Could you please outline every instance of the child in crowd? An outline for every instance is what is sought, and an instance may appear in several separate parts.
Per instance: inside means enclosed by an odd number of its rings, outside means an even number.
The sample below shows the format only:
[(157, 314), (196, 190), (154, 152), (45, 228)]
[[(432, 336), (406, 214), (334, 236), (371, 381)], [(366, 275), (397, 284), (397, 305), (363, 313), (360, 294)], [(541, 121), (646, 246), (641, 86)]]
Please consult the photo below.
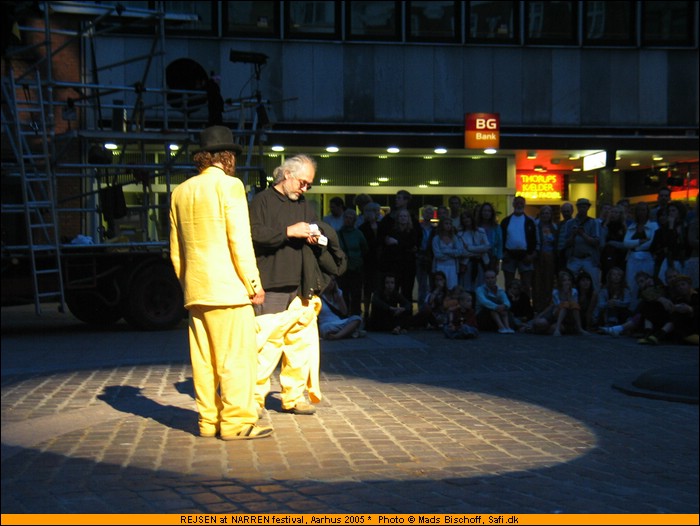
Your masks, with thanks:
[(584, 330), (589, 330), (594, 327), (593, 316), (598, 300), (598, 294), (593, 285), (592, 276), (587, 272), (581, 269), (576, 276), (575, 283), (575, 287), (578, 294), (578, 300), (580, 308), (580, 313), (581, 325)]
[[(582, 328), (580, 312), (580, 308), (577, 289), (573, 287), (573, 279), (570, 272), (566, 270), (561, 270), (557, 276), (557, 286), (552, 293), (552, 303), (548, 308), (534, 320), (533, 324), (535, 332), (540, 333), (551, 334), (555, 336), (561, 336), (562, 331), (567, 332), (573, 331), (576, 334), (588, 335), (589, 333)], [(574, 328), (570, 328), (572, 324)]]
[[(473, 306), (473, 300), (472, 296), (469, 292), (462, 290), (456, 290), (458, 300), (456, 304), (452, 303), (448, 303), (448, 320), (443, 329), (445, 336), (451, 339), (472, 339), (478, 336), (478, 331), (476, 315)], [(455, 289), (461, 289), (461, 287), (455, 287)]]
[(611, 267), (608, 271), (605, 278), (605, 284), (601, 289), (598, 295), (598, 301), (593, 315), (594, 323), (600, 327), (606, 327), (623, 324), (630, 316), (631, 295), (629, 290), (626, 285), (624, 271), (618, 267)]
[(322, 307), (318, 315), (318, 319), (319, 333), (320, 337), (326, 340), (334, 340), (352, 337), (355, 338), (365, 335), (365, 331), (361, 329), (362, 319), (360, 315), (354, 315), (348, 316), (348, 309), (343, 297), (342, 291), (338, 286), (335, 277), (332, 276), (327, 286), (321, 294)]
[(511, 305), (511, 325), (517, 332), (526, 332), (534, 316), (534, 313), (530, 298), (522, 289), (522, 282), (518, 279), (513, 279), (508, 290), (506, 291)]
[(412, 317), (411, 324), (413, 327), (424, 328), (440, 328), (447, 322), (447, 316), (443, 305), (448, 293), (446, 273), (437, 270), (433, 275), (433, 279), (434, 287), (426, 296), (418, 312)]
[(388, 274), (384, 276), (382, 288), (374, 293), (372, 298), (368, 329), (374, 331), (391, 331), (392, 334), (406, 334), (411, 315), (411, 302), (407, 299), (396, 290), (396, 277), (392, 274)]

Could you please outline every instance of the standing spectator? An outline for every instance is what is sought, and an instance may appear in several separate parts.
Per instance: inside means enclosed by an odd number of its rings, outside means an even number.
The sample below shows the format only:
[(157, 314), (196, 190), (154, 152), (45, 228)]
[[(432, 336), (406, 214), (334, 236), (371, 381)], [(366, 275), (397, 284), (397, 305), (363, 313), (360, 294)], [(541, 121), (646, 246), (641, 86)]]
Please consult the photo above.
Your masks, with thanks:
[(453, 225), (451, 220), (448, 218), (440, 221), (437, 227), (436, 234), (433, 239), (432, 245), (433, 259), (433, 270), (442, 272), (445, 274), (447, 282), (447, 288), (451, 289), (458, 284), (458, 275), (459, 261), (463, 253), (461, 243), (455, 234)]
[(397, 213), (395, 221), (388, 221), (390, 217), (385, 217), (381, 223), (388, 222), (390, 227), (385, 233), (380, 255), (380, 267), (384, 272), (393, 274), (396, 278), (398, 292), (411, 301), (412, 297), (416, 271), (416, 255), (420, 239), (420, 231), (415, 229), (408, 209), (403, 208)]
[(460, 228), (461, 214), (463, 210), (462, 207), (462, 199), (458, 196), (451, 196), (448, 200), (448, 205), (450, 213), (450, 218), (456, 231)]
[(429, 290), (432, 285), (430, 281), (433, 260), (432, 241), (436, 228), (432, 220), (434, 215), (435, 209), (429, 205), (423, 207), (422, 216), (422, 221), (420, 225), (421, 239), (416, 256), (416, 279), (418, 287), (418, 309), (422, 307)]
[(382, 236), (385, 237), (394, 226), (397, 221), (399, 213), (403, 210), (407, 211), (411, 220), (413, 230), (417, 238), (416, 243), (419, 243), (420, 225), (417, 216), (412, 212), (410, 207), (412, 199), (412, 195), (406, 190), (400, 190), (395, 194), (394, 205), (389, 213), (385, 217), (381, 219), (380, 223), (382, 230)]
[(372, 197), (365, 193), (361, 193), (363, 194), (359, 194), (355, 197), (353, 202), (356, 208), (359, 212), (356, 220), (355, 227), (358, 228), (361, 226), (364, 221), (364, 209), (366, 205), (372, 202)]
[(654, 276), (663, 281), (668, 266), (674, 266), (679, 273), (683, 272), (688, 251), (687, 241), (687, 228), (685, 222), (686, 206), (676, 201), (671, 201), (663, 208), (658, 211), (657, 220), (658, 227), (654, 234), (651, 245), (649, 249), (654, 258)]
[(609, 214), (613, 206), (609, 203), (603, 203), (600, 208), (600, 212), (598, 218), (596, 219), (599, 223), (601, 227), (607, 222)]
[[(304, 246), (317, 246), (320, 233), (313, 231), (312, 224), (317, 224), (316, 215), (303, 196), (313, 183), (317, 166), (314, 159), (305, 155), (298, 155), (287, 159), (273, 171), (273, 184), (255, 196), (250, 203), (250, 224), (263, 286), (266, 290), (265, 301), (256, 310), (258, 315), (274, 314), (285, 311), (297, 296), (304, 298), (302, 287)], [(288, 347), (284, 349), (285, 355), (280, 376), (282, 387), (282, 406), (285, 411), (300, 415), (312, 415), (317, 410), (305, 400), (306, 383), (308, 379), (308, 359), (301, 348)]]
[(625, 198), (621, 198), (616, 204), (616, 206), (620, 206), (623, 210), (623, 218), (626, 226), (628, 227), (634, 223), (633, 210), (630, 203), (629, 199)]
[(369, 249), (366, 239), (360, 230), (355, 227), (356, 214), (354, 209), (348, 208), (343, 213), (344, 224), (338, 232), (340, 245), (347, 257), (347, 270), (339, 278), (339, 286), (344, 292), (344, 298), (349, 310), (349, 314), (361, 316), (364, 263), (364, 259)]
[(484, 283), (483, 277), (484, 271), (488, 268), (490, 244), (488, 238), (484, 229), (476, 226), (472, 216), (466, 209), (461, 215), (460, 230), (457, 234), (457, 237), (462, 246), (460, 247), (463, 253), (459, 260), (459, 283), (463, 289), (469, 292), (475, 291), (477, 287)]
[(496, 213), (492, 204), (488, 202), (485, 202), (475, 209), (475, 223), (478, 228), (482, 228), (486, 233), (491, 249), (487, 252), (489, 261), (487, 267), (497, 273), (500, 271), (500, 263), (503, 255), (502, 231), (496, 219)]
[(368, 248), (364, 261), (363, 284), (363, 305), (364, 309), (363, 313), (365, 325), (367, 323), (369, 314), (372, 294), (379, 286), (379, 264), (380, 260), (379, 255), (381, 248), (379, 233), (379, 227), (380, 205), (374, 201), (365, 205), (364, 212), (365, 219), (359, 229), (365, 238)]
[(590, 201), (585, 198), (579, 198), (576, 203), (577, 213), (576, 217), (569, 220), (562, 226), (561, 235), (564, 241), (564, 246), (568, 254), (566, 266), (574, 276), (581, 270), (585, 271), (592, 277), (594, 289), (598, 289), (600, 285), (600, 223), (587, 215), (591, 205)]
[(498, 286), (496, 273), (492, 270), (487, 270), (484, 277), (485, 283), (476, 289), (476, 309), (478, 326), (483, 330), (491, 331), (496, 330), (501, 334), (511, 334), (515, 332), (510, 326), (510, 303), (505, 291)]
[(559, 230), (557, 224), (553, 222), (552, 210), (550, 206), (543, 206), (540, 210), (538, 219), (536, 221), (540, 243), (540, 249), (534, 266), (532, 299), (534, 310), (541, 313), (550, 303), (557, 269), (557, 255)]
[(181, 183), (172, 193), (170, 211), (170, 257), (184, 293), (185, 306), (189, 312), (189, 343), (198, 419), (199, 435), (203, 437), (219, 437), (224, 440), (265, 438), (273, 433), (272, 428), (257, 426), (258, 417), (254, 396), (257, 374), (257, 348), (253, 304), (261, 304), (265, 298), (252, 244), (245, 190), (240, 180), (235, 177), (235, 158), (242, 148), (234, 143), (232, 131), (222, 126), (213, 126), (201, 131), (200, 149), (193, 157), (200, 174)]
[(505, 287), (509, 288), (510, 283), (518, 272), (522, 282), (524, 291), (531, 297), (532, 279), (534, 264), (538, 250), (537, 228), (534, 220), (525, 214), (525, 198), (517, 196), (512, 200), (513, 213), (505, 218), (500, 224), (503, 236), (503, 255), (502, 268), (505, 279)]
[(396, 277), (390, 274), (384, 276), (382, 287), (373, 293), (370, 313), (368, 329), (374, 331), (391, 331), (392, 334), (406, 334), (410, 323), (411, 304), (410, 300), (405, 297), (396, 290)]
[(664, 187), (657, 190), (657, 205), (650, 209), (650, 220), (658, 222), (658, 216), (660, 212), (664, 211), (670, 202), (671, 198), (671, 193), (669, 188)]
[(571, 251), (565, 247), (565, 240), (562, 235), (564, 225), (571, 219), (573, 218), (574, 206), (570, 203), (566, 202), (561, 205), (560, 209), (561, 217), (559, 221), (558, 254), (557, 252), (557, 270), (565, 269), (568, 258)]
[(605, 284), (610, 269), (615, 268), (624, 269), (626, 264), (627, 254), (628, 250), (624, 245), (624, 240), (627, 229), (624, 214), (624, 210), (621, 206), (617, 205), (612, 208), (608, 214), (607, 220), (603, 224), (601, 230), (601, 238), (602, 242), (601, 255), (601, 280)]
[(323, 217), (323, 221), (329, 224), (337, 231), (341, 229), (344, 223), (343, 217), (343, 213), (345, 210), (345, 206), (342, 198), (336, 196), (329, 200), (330, 213)]
[(626, 275), (627, 283), (633, 298), (636, 298), (638, 289), (635, 277), (639, 271), (643, 271), (650, 275), (654, 276), (654, 261), (650, 249), (654, 234), (658, 226), (656, 222), (650, 220), (649, 215), (649, 205), (645, 202), (640, 202), (635, 205), (634, 212), (634, 223), (628, 227), (625, 237), (624, 242), (625, 247), (629, 250), (626, 265)]

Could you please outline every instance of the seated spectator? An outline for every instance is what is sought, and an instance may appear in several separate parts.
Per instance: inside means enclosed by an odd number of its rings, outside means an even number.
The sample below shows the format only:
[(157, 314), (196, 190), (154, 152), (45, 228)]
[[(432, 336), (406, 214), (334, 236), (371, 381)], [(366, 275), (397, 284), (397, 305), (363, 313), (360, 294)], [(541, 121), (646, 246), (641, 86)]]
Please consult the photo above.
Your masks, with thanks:
[(396, 290), (396, 277), (390, 273), (384, 276), (382, 288), (378, 290), (373, 294), (371, 304), (368, 329), (372, 331), (391, 331), (392, 334), (406, 334), (410, 323), (411, 311), (411, 302)]
[(597, 304), (594, 311), (593, 317), (595, 325), (599, 327), (608, 327), (622, 324), (630, 317), (631, 295), (625, 281), (624, 272), (620, 267), (613, 267), (609, 269), (605, 278), (605, 284), (599, 292)]
[(643, 331), (641, 341), (660, 329), (668, 320), (667, 309), (670, 305), (666, 289), (660, 281), (656, 281), (649, 272), (639, 271), (635, 276), (638, 297), (632, 314), (627, 321), (621, 324), (601, 328), (601, 332), (613, 336), (619, 336), (626, 333), (632, 334), (638, 331)]
[(332, 277), (320, 297), (321, 298), (322, 306), (318, 316), (319, 336), (326, 340), (334, 340), (346, 338), (356, 338), (365, 335), (365, 331), (361, 329), (362, 318), (358, 315), (354, 315), (348, 316), (348, 309), (343, 297), (342, 291), (338, 286), (335, 277)]
[(700, 322), (698, 307), (698, 294), (692, 287), (691, 277), (683, 275), (677, 275), (669, 281), (669, 303), (663, 303), (668, 315), (667, 321), (657, 330), (650, 335), (639, 340), (640, 344), (654, 345), (665, 342), (683, 343), (682, 342), (698, 344), (698, 326)]
[(449, 291), (446, 285), (446, 277), (444, 273), (440, 271), (436, 271), (431, 278), (435, 286), (425, 297), (418, 312), (412, 317), (411, 324), (413, 327), (426, 328), (440, 328), (446, 323), (447, 319), (446, 313), (443, 305)]
[(478, 326), (483, 330), (496, 331), (501, 334), (511, 334), (515, 332), (510, 326), (509, 316), (510, 306), (509, 300), (505, 291), (497, 285), (497, 278), (496, 273), (492, 270), (487, 270), (484, 274), (484, 279), (485, 283), (476, 289), (477, 317)]
[(593, 282), (592, 278), (588, 272), (582, 270), (577, 273), (575, 280), (575, 287), (577, 291), (580, 310), (581, 325), (584, 330), (589, 330), (594, 327), (593, 316), (598, 300), (598, 293), (593, 286)]
[(569, 270), (561, 270), (557, 276), (557, 286), (553, 289), (551, 305), (533, 321), (534, 332), (559, 336), (563, 333), (590, 334), (582, 328), (577, 289), (573, 285), (574, 281)]
[(510, 286), (506, 292), (511, 305), (511, 325), (517, 332), (526, 332), (530, 327), (530, 323), (534, 317), (534, 311), (529, 297), (522, 289), (522, 285), (520, 279), (512, 279)]
[(457, 304), (450, 307), (447, 322), (443, 327), (443, 331), (447, 338), (454, 339), (472, 339), (478, 336), (478, 328), (476, 316), (473, 306), (473, 302), (472, 295), (468, 292), (463, 290), (459, 292)]

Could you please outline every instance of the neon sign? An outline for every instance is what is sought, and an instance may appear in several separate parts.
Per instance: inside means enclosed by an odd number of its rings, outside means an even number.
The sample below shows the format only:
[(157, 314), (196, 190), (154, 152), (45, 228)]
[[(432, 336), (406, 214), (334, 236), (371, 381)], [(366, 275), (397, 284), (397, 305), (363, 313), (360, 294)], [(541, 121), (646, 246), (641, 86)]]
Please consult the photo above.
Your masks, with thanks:
[(542, 174), (538, 173), (521, 172), (516, 174), (516, 195), (532, 200), (543, 199), (560, 200), (562, 199), (564, 184), (564, 174), (558, 174), (546, 173)]

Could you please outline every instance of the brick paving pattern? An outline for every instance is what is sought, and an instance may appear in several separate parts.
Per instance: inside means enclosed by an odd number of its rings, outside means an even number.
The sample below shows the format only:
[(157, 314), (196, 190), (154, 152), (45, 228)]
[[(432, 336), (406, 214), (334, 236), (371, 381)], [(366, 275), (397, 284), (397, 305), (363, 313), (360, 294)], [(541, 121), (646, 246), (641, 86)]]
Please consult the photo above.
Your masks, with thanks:
[(235, 442), (198, 438), (185, 324), (171, 332), (136, 332), (121, 324), (110, 330), (96, 330), (75, 321), (69, 314), (50, 313), (36, 318), (32, 309), (13, 307), (2, 310), (2, 513), (643, 513), (698, 513), (698, 405), (628, 395), (614, 388), (656, 367), (681, 366), (698, 371), (698, 351), (690, 346), (663, 345), (645, 348), (629, 338), (481, 334), (476, 341), (450, 341), (436, 331), (416, 331), (404, 336), (370, 333), (363, 339), (322, 342), (322, 386), (325, 398), (313, 417), (281, 413), (275, 382), (263, 419), (276, 429), (272, 439)]

